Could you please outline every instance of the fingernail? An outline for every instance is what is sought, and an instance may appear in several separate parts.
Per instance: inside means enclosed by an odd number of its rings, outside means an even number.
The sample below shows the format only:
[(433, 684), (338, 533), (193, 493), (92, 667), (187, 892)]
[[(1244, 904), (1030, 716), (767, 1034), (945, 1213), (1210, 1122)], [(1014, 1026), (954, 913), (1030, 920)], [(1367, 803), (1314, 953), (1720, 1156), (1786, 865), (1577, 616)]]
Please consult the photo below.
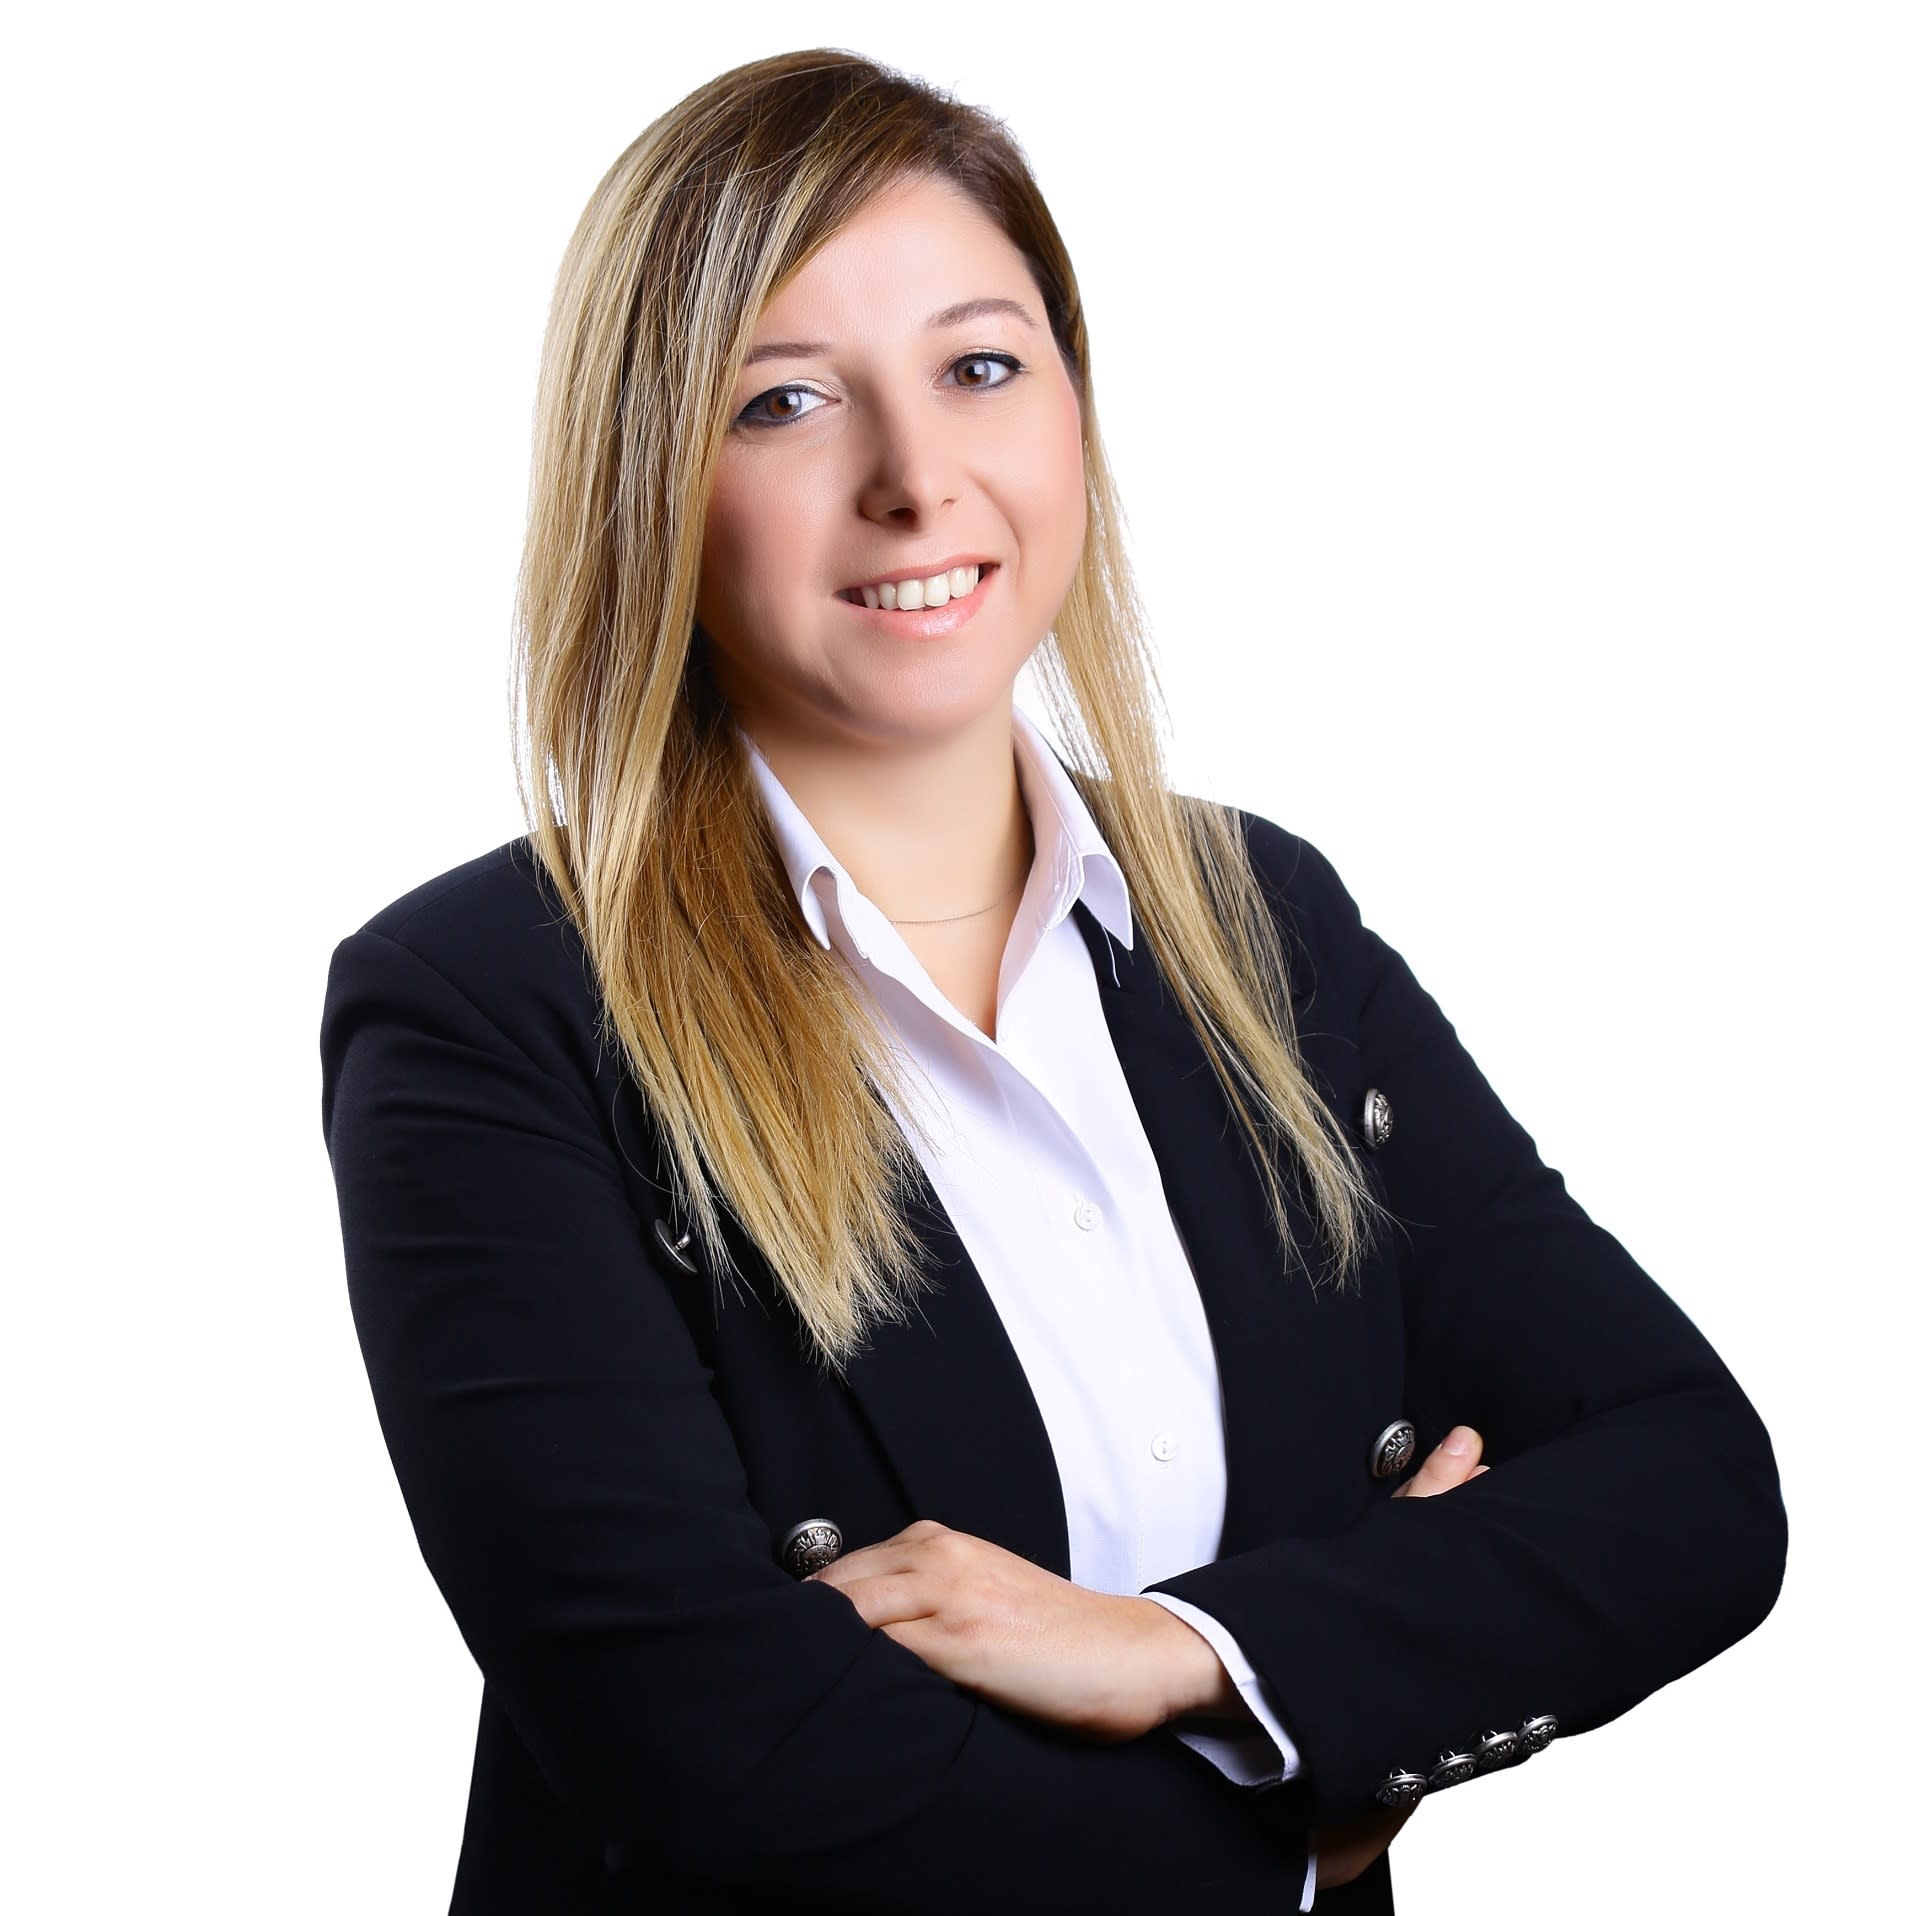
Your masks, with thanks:
[(1458, 1455), (1467, 1454), (1471, 1447), (1471, 1433), (1464, 1427), (1458, 1427), (1446, 1438), (1443, 1448), (1449, 1452)]

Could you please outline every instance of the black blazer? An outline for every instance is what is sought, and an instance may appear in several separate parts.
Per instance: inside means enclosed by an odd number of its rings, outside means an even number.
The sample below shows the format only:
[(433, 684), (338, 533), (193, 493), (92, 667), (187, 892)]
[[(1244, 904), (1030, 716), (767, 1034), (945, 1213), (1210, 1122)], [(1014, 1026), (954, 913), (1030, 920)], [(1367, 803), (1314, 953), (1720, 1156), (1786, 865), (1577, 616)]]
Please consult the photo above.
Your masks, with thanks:
[[(1514, 1758), (1458, 1780), (1485, 1782), (1612, 1718), (1753, 1630), (1779, 1595), (1788, 1531), (1766, 1426), (1699, 1330), (1547, 1168), (1402, 959), (1366, 927), (1330, 864), (1304, 839), (1253, 815), (1249, 841), (1289, 942), (1302, 1051), (1396, 1219), (1350, 1291), (1315, 1288), (1319, 1267), (1288, 1272), (1228, 1109), (1141, 936), (1128, 955), (1083, 911), (1108, 1022), (1204, 1296), (1225, 1402), (1229, 1501), (1219, 1559), (1151, 1586), (1197, 1602), (1237, 1637), (1299, 1743), (1306, 1774), (1276, 1789), (1235, 1786), (1165, 1728), (1124, 1745), (1094, 1745), (965, 1692), (781, 1560), (780, 1543), (802, 1519), (830, 1519), (849, 1552), (929, 1516), (1069, 1575), (1065, 1508), (1045, 1426), (987, 1292), (935, 1197), (913, 1198), (943, 1283), (918, 1320), (883, 1328), (842, 1387), (814, 1365), (756, 1248), (727, 1220), (744, 1292), (680, 1265), (657, 1146), (635, 1085), (600, 1039), (589, 964), (522, 838), (445, 873), (391, 903), (334, 950), (322, 1023), (323, 1123), (339, 1195), (351, 1303), (383, 1433), (425, 1558), (485, 1679), (454, 1915), (751, 1909), (1285, 1912), (1300, 1902), (1308, 1828), (1366, 1814), (1389, 1777), (1530, 1729)], [(1403, 1418), (1420, 1459), (1458, 1421), (1482, 1431), (1489, 1472), (1438, 1498), (1394, 1499), (1375, 1446)], [(1391, 1910), (1388, 1858), (1315, 1904), (1326, 1913)]]

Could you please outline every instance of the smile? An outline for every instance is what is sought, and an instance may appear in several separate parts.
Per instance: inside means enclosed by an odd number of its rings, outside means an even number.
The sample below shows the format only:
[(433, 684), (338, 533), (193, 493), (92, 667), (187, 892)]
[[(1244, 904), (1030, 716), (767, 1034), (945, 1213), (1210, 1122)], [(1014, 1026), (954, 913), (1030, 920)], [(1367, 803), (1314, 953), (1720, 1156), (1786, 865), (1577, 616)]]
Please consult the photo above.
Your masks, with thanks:
[(990, 586), (1001, 568), (995, 562), (955, 568), (947, 573), (875, 587), (847, 588), (834, 596), (858, 617), (886, 636), (910, 639), (926, 639), (946, 636), (968, 623), (990, 596)]
[(851, 602), (861, 601), (869, 608), (908, 610), (939, 607), (952, 599), (966, 597), (978, 582), (983, 568), (982, 564), (965, 564), (931, 575), (847, 588), (839, 595)]

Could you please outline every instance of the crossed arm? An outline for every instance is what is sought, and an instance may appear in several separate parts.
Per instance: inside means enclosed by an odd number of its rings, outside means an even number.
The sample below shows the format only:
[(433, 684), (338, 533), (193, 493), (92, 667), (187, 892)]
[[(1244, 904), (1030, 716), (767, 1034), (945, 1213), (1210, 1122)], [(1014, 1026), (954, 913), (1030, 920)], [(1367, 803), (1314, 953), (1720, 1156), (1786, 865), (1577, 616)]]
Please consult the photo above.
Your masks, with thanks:
[[(1055, 1724), (1093, 1742), (1125, 1742), (1185, 1717), (1256, 1720), (1229, 1670), (1205, 1636), (1151, 1599), (1090, 1591), (981, 1538), (921, 1520), (892, 1538), (845, 1554), (808, 1578), (841, 1589), (869, 1628), (880, 1629), (945, 1676), (1004, 1708)], [(1335, 1888), (1375, 1861), (1412, 1811), (1370, 1813), (1312, 1834), (1316, 1888)], [(1450, 1435), (1459, 1447), (1438, 1446), (1394, 1496), (1432, 1497), (1484, 1473), (1479, 1435), (1462, 1426)]]
[[(644, 1283), (650, 1252), (587, 1080), (514, 995), (488, 996), (488, 967), (423, 925), (354, 934), (335, 951), (322, 1027), (323, 1117), (338, 1190), (352, 1308), (379, 1418), (422, 1552), (469, 1648), (557, 1798), (605, 1843), (649, 1848), (684, 1873), (767, 1893), (822, 1877), (849, 1907), (936, 1914), (970, 1907), (1152, 1909), (1197, 1895), (1221, 1907), (1298, 1907), (1310, 1837), (1375, 1815), (1380, 1778), (1487, 1724), (1548, 1710), (1568, 1735), (1605, 1721), (1756, 1627), (1779, 1589), (1787, 1530), (1768, 1436), (1742, 1392), (1691, 1322), (1567, 1196), (1396, 954), (1374, 936), (1313, 848), (1258, 821), (1257, 850), (1310, 932), (1325, 987), (1347, 991), (1371, 1082), (1389, 1084), (1399, 1109), (1443, 1114), (1393, 1146), (1390, 1201), (1416, 1239), (1404, 1270), (1409, 1417), (1428, 1430), (1470, 1417), (1496, 1466), (1463, 1494), (1386, 1500), (1338, 1536), (1278, 1540), (1156, 1585), (1201, 1607), (1239, 1641), (1305, 1753), (1308, 1789), (1240, 1790), (1164, 1735), (1101, 1741), (968, 1688), (866, 1618), (841, 1590), (793, 1583), (781, 1568), (690, 1331), (663, 1285)], [(1220, 1678), (1162, 1606), (1125, 1597), (1127, 1628), (1155, 1677), (1102, 1721), (1167, 1721), (1220, 1701)]]

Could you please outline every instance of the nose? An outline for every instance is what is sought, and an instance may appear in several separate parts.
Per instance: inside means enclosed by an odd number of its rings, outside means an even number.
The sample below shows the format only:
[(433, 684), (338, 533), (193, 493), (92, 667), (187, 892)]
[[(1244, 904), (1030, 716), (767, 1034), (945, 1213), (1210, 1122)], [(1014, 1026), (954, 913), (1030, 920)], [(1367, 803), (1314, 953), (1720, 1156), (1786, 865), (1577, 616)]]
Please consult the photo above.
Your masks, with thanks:
[(940, 418), (932, 407), (892, 404), (873, 414), (866, 467), (859, 484), (859, 510), (878, 523), (911, 525), (930, 523), (959, 496), (962, 486), (958, 424)]

